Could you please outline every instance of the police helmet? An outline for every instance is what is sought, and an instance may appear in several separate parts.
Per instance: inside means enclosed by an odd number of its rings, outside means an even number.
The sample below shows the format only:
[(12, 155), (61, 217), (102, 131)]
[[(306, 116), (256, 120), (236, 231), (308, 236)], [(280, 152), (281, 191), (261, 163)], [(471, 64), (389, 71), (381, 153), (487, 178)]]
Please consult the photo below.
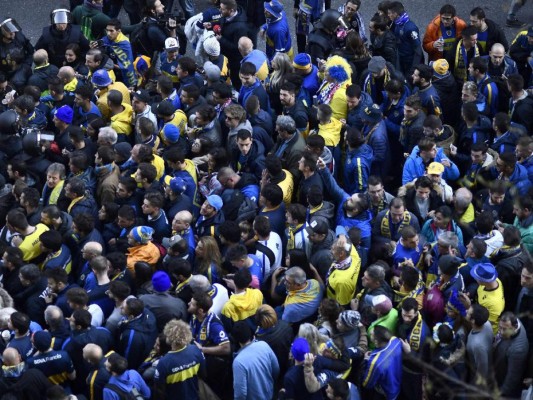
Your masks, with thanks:
[(2, 32), (8, 34), (18, 32), (22, 30), (20, 26), (14, 18), (7, 18), (0, 23), (0, 28)]
[(7, 110), (0, 114), (0, 140), (6, 140), (10, 136), (16, 135), (19, 130), (19, 116), (15, 110)]
[(331, 9), (328, 9), (321, 15), (320, 20), (321, 25), (326, 29), (332, 32), (336, 30), (340, 23), (339, 20), (342, 16), (342, 15), (339, 11)]
[(50, 15), (51, 23), (52, 24), (68, 24), (72, 22), (71, 14), (69, 10), (65, 9), (57, 9), (52, 11)]

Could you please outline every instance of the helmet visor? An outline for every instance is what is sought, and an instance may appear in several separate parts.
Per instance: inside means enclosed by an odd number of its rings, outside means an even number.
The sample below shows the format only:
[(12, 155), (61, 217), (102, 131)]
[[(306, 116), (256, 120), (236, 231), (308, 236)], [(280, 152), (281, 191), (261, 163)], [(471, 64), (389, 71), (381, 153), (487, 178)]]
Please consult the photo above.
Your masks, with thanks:
[(0, 27), (2, 31), (9, 34), (9, 33), (13, 33), (21, 31), (21, 28), (15, 19), (9, 18), (0, 23)]
[(52, 23), (55, 24), (66, 24), (71, 23), (71, 15), (69, 11), (65, 9), (57, 9), (59, 10), (54, 10), (52, 13)]

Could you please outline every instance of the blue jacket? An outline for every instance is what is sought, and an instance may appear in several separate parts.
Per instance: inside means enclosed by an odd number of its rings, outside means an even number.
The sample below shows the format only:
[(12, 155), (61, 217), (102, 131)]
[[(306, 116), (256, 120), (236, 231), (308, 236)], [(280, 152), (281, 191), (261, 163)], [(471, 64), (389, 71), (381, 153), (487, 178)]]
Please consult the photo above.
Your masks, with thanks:
[[(378, 125), (367, 142), (369, 146), (373, 149), (374, 155), (373, 162), (377, 163), (387, 161), (390, 157), (390, 151), (387, 133), (386, 126), (384, 121), (380, 121)], [(374, 128), (368, 125), (364, 127), (363, 132), (364, 136), (367, 137), (369, 132)]]
[[(420, 232), (420, 236), (424, 238), (426, 243), (434, 243), (437, 239), (436, 232), (437, 234), (437, 229), (434, 224), (434, 219), (429, 219), (431, 220), (426, 221), (423, 226)], [(464, 245), (463, 244), (463, 236), (461, 228), (454, 222), (456, 221), (451, 220), (446, 231), (450, 231), (456, 233), (458, 237), (458, 241), (460, 246)]]
[(440, 116), (442, 112), (440, 106), (440, 100), (439, 95), (437, 91), (433, 85), (430, 85), (422, 90), (417, 87), (413, 90), (413, 94), (418, 94), (422, 104), (422, 108), (426, 115), (433, 115)]
[(393, 337), (385, 347), (376, 349), (372, 351), (366, 365), (362, 383), (363, 387), (370, 389), (374, 388), (379, 390), (379, 392), (384, 393), (387, 400), (395, 400), (398, 396), (400, 392), (400, 386), (402, 378), (402, 343), (397, 337)]
[(532, 184), (533, 182), (533, 156), (531, 156), (529, 157), (520, 164), (527, 170), (528, 178)]
[(489, 117), (493, 117), (498, 111), (498, 87), (496, 83), (492, 82), (487, 73), (485, 76), (477, 85), (479, 93), (483, 94), (486, 100), (486, 113)]
[(367, 187), (367, 182), (371, 167), (373, 156), (374, 158), (374, 153), (371, 147), (367, 144), (363, 144), (358, 148), (353, 150), (347, 151), (344, 166), (343, 176), (344, 180), (344, 187), (349, 194), (366, 192)]
[(255, 83), (249, 87), (242, 85), (239, 92), (238, 102), (244, 109), (247, 99), (252, 95), (257, 96), (260, 104), (261, 109), (266, 111), (269, 113), (271, 112), (270, 103), (268, 95), (265, 89), (262, 85), (260, 80), (256, 77)]
[[(141, 395), (146, 399), (150, 398), (151, 394), (150, 388), (147, 385), (141, 376), (137, 371), (131, 369), (126, 371), (120, 376), (113, 376), (109, 379), (109, 383), (117, 386), (125, 392), (126, 394), (131, 392), (133, 388), (136, 388)], [(123, 398), (117, 393), (109, 388), (104, 387), (103, 394), (103, 400), (119, 400)]]
[(283, 12), (280, 19), (266, 24), (263, 28), (266, 28), (266, 55), (270, 63), (277, 52), (284, 53), (288, 53), (292, 47), (291, 33), (285, 12)]
[(514, 132), (508, 131), (499, 137), (495, 138), (493, 143), (489, 147), (500, 154), (506, 152), (514, 152), (518, 141), (518, 137), (516, 136)]
[(233, 374), (234, 400), (253, 400), (261, 398), (270, 399), (273, 397), (275, 383), (279, 374), (279, 365), (275, 354), (268, 344), (263, 341), (256, 341), (241, 349), (237, 354), (233, 362)]
[[(507, 76), (513, 75), (518, 73), (518, 71), (516, 63), (510, 56), (506, 55), (504, 55), (504, 61), (503, 74)], [(488, 72), (489, 76), (498, 78), (502, 77), (498, 70), (498, 74), (492, 75), (491, 68), (490, 56), (488, 55), (484, 55), (486, 56), (481, 56), (482, 59), (486, 60), (489, 66), (489, 68)]]
[(320, 81), (318, 75), (318, 69), (316, 65), (312, 65), (312, 69), (310, 73), (303, 78), (302, 89), (306, 89), (305, 90), (310, 98), (306, 98), (309, 107), (312, 103), (311, 98), (316, 94), (318, 90), (320, 85)]
[(346, 216), (343, 209), (343, 205), (351, 196), (342, 189), (339, 186), (327, 168), (323, 168), (325, 169), (318, 171), (324, 183), (324, 185), (330, 195), (337, 204), (337, 212), (336, 223), (338, 227), (342, 227), (347, 231), (353, 227), (358, 227), (361, 231), (361, 237), (365, 247), (369, 248), (371, 237), (371, 225), (372, 215), (370, 211), (366, 211), (353, 218), (350, 218)]
[(122, 322), (119, 327), (120, 333), (118, 348), (118, 352), (128, 360), (128, 366), (135, 369), (139, 367), (152, 349), (158, 334), (157, 326), (155, 317), (152, 312), (145, 308), (143, 312), (140, 316), (129, 321)]
[(385, 118), (386, 116), (385, 122), (388, 133), (392, 136), (399, 140), (400, 134), (401, 126), (404, 116), (404, 107), (405, 101), (409, 94), (408, 90), (405, 90), (404, 93), (397, 103), (398, 104), (393, 104), (386, 91), (383, 91), (383, 102), (381, 105), (381, 110)]
[(361, 92), (361, 96), (359, 99), (359, 104), (351, 110), (349, 110), (346, 120), (347, 120), (347, 125), (351, 127), (355, 127), (360, 130), (362, 129), (364, 124), (362, 120), (361, 115), (365, 108), (373, 105), (373, 100), (369, 94), (365, 92)]
[[(522, 196), (526, 195), (532, 185), (528, 177), (528, 170), (521, 164), (517, 163), (515, 166), (515, 169), (509, 178), (509, 180), (514, 186), (517, 190), (519, 195)], [(494, 165), (490, 170), (493, 178), (497, 178), (499, 175), (499, 173)]]
[[(419, 149), (416, 145), (404, 164), (402, 178), (402, 186), (425, 174), (426, 168), (421, 157), (419, 155)], [(455, 181), (459, 176), (459, 171), (457, 166), (450, 160), (446, 156), (443, 151), (443, 149), (438, 147), (435, 159), (436, 162), (440, 162), (445, 159), (450, 161), (451, 166), (445, 168), (442, 178), (448, 181)]]

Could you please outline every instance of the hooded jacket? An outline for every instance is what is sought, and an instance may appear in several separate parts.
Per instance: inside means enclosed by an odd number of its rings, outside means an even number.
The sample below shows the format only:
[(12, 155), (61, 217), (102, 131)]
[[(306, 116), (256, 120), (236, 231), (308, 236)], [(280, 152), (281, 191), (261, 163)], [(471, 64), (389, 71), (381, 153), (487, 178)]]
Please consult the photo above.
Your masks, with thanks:
[(367, 182), (374, 154), (372, 148), (366, 144), (362, 144), (361, 146), (355, 149), (351, 149), (346, 152), (343, 175), (344, 187), (349, 194), (366, 192), (367, 186)]
[(232, 159), (235, 161), (231, 164), (235, 171), (252, 173), (259, 179), (261, 178), (263, 170), (265, 169), (265, 152), (264, 147), (261, 142), (257, 140), (253, 140), (252, 145), (248, 153), (244, 158), (237, 147), (237, 149), (234, 148), (232, 152)]
[(76, 215), (83, 213), (87, 213), (91, 215), (96, 218), (98, 213), (98, 207), (93, 197), (89, 194), (85, 194), (83, 197), (78, 200), (77, 199), (73, 199), (70, 204), (68, 208), (68, 212), (74, 219)]
[(233, 294), (223, 308), (221, 314), (221, 320), (227, 331), (231, 331), (231, 328), (235, 322), (246, 320), (249, 318), (253, 318), (258, 308), (263, 303), (263, 294), (259, 289), (247, 288), (242, 294)]
[[(109, 380), (109, 384), (117, 386), (120, 389), (125, 393), (130, 393), (135, 388), (145, 399), (150, 398), (151, 394), (150, 388), (147, 385), (141, 376), (137, 371), (131, 369), (118, 376), (111, 376)], [(114, 391), (107, 385), (103, 390), (104, 399), (109, 400), (119, 400), (123, 398), (120, 395)]]
[(39, 67), (35, 67), (32, 75), (28, 80), (27, 85), (37, 86), (41, 91), (41, 93), (48, 92), (48, 80), (57, 76), (58, 72), (58, 67), (52, 64), (46, 64)]
[(335, 239), (335, 235), (333, 231), (329, 230), (328, 233), (323, 241), (319, 243), (312, 243), (311, 250), (311, 255), (309, 259), (310, 263), (314, 265), (318, 271), (321, 277), (325, 277), (330, 267), (333, 260), (331, 253), (331, 247)]
[(258, 97), (259, 102), (261, 109), (266, 111), (270, 114), (271, 110), (269, 97), (265, 89), (258, 78), (256, 78), (254, 83), (250, 86), (242, 85), (240, 89), (238, 99), (240, 104), (244, 109), (247, 100), (252, 94)]
[[(425, 174), (426, 167), (422, 159), (419, 155), (420, 152), (418, 146), (415, 146), (406, 161), (403, 169), (402, 180), (402, 186)], [(459, 171), (456, 165), (450, 160), (451, 167), (446, 167), (441, 178), (447, 181), (455, 181), (459, 176)], [(437, 148), (437, 153), (434, 161), (440, 162), (444, 159), (448, 159), (445, 155), (442, 148)]]
[(152, 312), (145, 308), (141, 314), (131, 320), (123, 321), (119, 326), (120, 335), (118, 345), (118, 352), (124, 356), (128, 361), (128, 366), (133, 369), (137, 369), (149, 354), (153, 347), (158, 333), (156, 320)]
[(364, 124), (362, 120), (361, 115), (366, 107), (370, 107), (373, 105), (373, 101), (369, 94), (365, 92), (361, 92), (361, 96), (360, 96), (358, 105), (352, 109), (348, 111), (348, 114), (346, 118), (346, 122), (348, 126), (357, 128), (357, 129), (361, 130)]
[(83, 34), (89, 41), (99, 39), (105, 34), (105, 29), (110, 18), (100, 10), (95, 9), (83, 4), (74, 9), (72, 13), (73, 24), (80, 26)]
[(130, 135), (132, 131), (133, 111), (131, 105), (126, 103), (121, 103), (124, 110), (112, 116), (111, 117), (111, 127), (120, 135)]
[[(437, 50), (434, 46), (435, 41), (444, 36), (442, 30), (443, 29), (440, 13), (428, 24), (423, 40), (423, 48), (428, 54), (429, 61), (434, 61), (443, 58), (443, 52)], [(466, 22), (455, 15), (451, 28), (446, 28), (446, 31), (450, 31), (450, 35), (444, 39), (444, 51), (445, 51), (452, 47), (455, 39), (461, 37), (462, 30), (467, 26)]]

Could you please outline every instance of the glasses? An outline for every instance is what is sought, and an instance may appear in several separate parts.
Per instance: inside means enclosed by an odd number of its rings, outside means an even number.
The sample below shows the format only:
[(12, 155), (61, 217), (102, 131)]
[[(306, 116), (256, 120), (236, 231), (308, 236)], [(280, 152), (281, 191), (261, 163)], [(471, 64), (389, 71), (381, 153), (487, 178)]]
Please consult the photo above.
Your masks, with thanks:
[(441, 20), (444, 21), (449, 21), (453, 20), (453, 17), (441, 17)]
[(225, 119), (228, 120), (233, 120), (238, 119), (236, 117), (232, 117), (226, 116)]

